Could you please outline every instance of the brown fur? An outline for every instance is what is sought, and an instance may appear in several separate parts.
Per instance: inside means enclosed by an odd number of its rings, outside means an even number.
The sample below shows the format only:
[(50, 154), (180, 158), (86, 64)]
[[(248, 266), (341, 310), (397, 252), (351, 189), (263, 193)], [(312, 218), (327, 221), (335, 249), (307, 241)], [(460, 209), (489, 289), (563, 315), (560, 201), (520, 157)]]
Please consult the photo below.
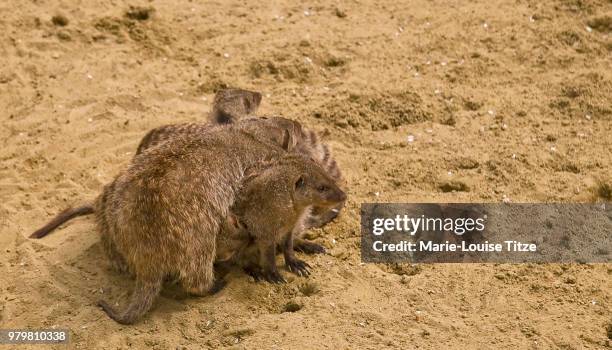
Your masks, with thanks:
[[(333, 158), (327, 145), (321, 143), (315, 132), (302, 127), (300, 123), (281, 117), (262, 117), (258, 118), (245, 118), (233, 124), (259, 139), (271, 141), (282, 147), (298, 154), (310, 157), (321, 166), (336, 183), (340, 183), (343, 178), (336, 162)], [(163, 126), (149, 132), (141, 142), (138, 148), (137, 155), (148, 148), (153, 147), (171, 138), (180, 136), (185, 137), (210, 132), (214, 127), (209, 124), (188, 123)], [(314, 208), (307, 221), (307, 227), (321, 227), (335, 218), (343, 207), (344, 203), (339, 203), (333, 208)], [(308, 243), (300, 240), (300, 249), (310, 251), (316, 248), (312, 246), (308, 249)], [(280, 135), (279, 130), (286, 131), (286, 135)]]
[[(275, 265), (276, 246), (281, 246), (287, 268), (298, 275), (309, 275), (307, 264), (295, 257), (293, 246), (295, 236), (300, 234), (306, 226), (306, 221), (313, 206), (328, 208), (345, 201), (346, 196), (331, 177), (313, 161), (300, 155), (289, 155), (270, 162), (259, 164), (257, 168), (251, 169), (251, 174), (246, 177), (235, 203), (230, 211), (242, 222), (242, 229), (248, 231), (251, 239), (259, 251), (259, 266), (250, 268), (250, 272), (257, 278), (263, 278), (271, 282), (284, 282)], [(242, 245), (241, 250), (248, 245), (248, 241)]]
[(223, 89), (216, 93), (213, 103), (213, 109), (209, 117), (213, 124), (226, 124), (234, 122), (244, 117), (255, 113), (261, 103), (262, 95), (257, 92), (241, 89)]
[(186, 291), (196, 295), (206, 295), (215, 285), (213, 266), (216, 256), (216, 237), (231, 216), (230, 207), (234, 202), (241, 182), (248, 170), (259, 163), (290, 156), (287, 152), (272, 144), (263, 142), (234, 126), (229, 126), (193, 137), (177, 137), (157, 147), (150, 148), (134, 158), (131, 165), (110, 184), (106, 186), (96, 201), (95, 208), (96, 219), (106, 253), (120, 269), (132, 273), (136, 279), (136, 288), (127, 307), (122, 311), (116, 311), (103, 300), (100, 304), (110, 317), (121, 323), (133, 323), (149, 309), (165, 278), (174, 275)]

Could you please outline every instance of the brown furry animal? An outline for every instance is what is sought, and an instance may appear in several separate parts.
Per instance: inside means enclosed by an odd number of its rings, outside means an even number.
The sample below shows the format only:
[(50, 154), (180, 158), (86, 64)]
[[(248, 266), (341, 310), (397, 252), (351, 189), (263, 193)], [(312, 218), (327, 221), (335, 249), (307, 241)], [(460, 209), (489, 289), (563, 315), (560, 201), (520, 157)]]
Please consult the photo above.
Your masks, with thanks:
[[(341, 182), (342, 177), (336, 161), (332, 158), (328, 147), (320, 141), (315, 132), (302, 127), (300, 123), (281, 117), (261, 117), (257, 118), (244, 118), (232, 124), (249, 133), (256, 138), (272, 142), (292, 152), (310, 157), (321, 166), (336, 183)], [(145, 136), (138, 147), (138, 154), (149, 148), (157, 145), (175, 137), (192, 137), (215, 130), (215, 126), (209, 124), (188, 123), (163, 126), (152, 130)], [(306, 228), (321, 227), (334, 219), (345, 204), (341, 202), (332, 208), (323, 208), (315, 206), (306, 220)], [(296, 237), (295, 249), (307, 253), (322, 253), (326, 250), (316, 243), (310, 242), (300, 237)], [(281, 138), (279, 131), (286, 132)]]
[[(203, 295), (218, 289), (222, 284), (215, 282), (213, 264), (216, 258), (216, 238), (233, 214), (230, 210), (245, 176), (259, 164), (292, 159), (311, 164), (307, 168), (317, 169), (320, 173), (325, 174), (315, 163), (300, 156), (289, 153), (275, 144), (292, 144), (288, 131), (279, 129), (277, 133), (266, 133), (276, 139), (276, 143), (264, 141), (243, 130), (243, 126), (232, 125), (195, 136), (174, 138), (162, 146), (150, 148), (134, 158), (130, 166), (105, 188), (93, 205), (96, 220), (105, 252), (118, 270), (128, 272), (136, 278), (136, 286), (126, 310), (118, 311), (102, 300), (99, 304), (118, 323), (131, 324), (140, 318), (152, 305), (161, 288), (163, 280), (173, 276), (190, 294)], [(54, 224), (45, 226), (49, 230), (71, 215), (63, 215), (53, 220)], [(314, 176), (307, 172), (301, 178)], [(274, 271), (266, 265), (265, 271)]]
[[(216, 257), (216, 237), (222, 227), (223, 219), (234, 214), (245, 224), (246, 230), (251, 234), (262, 255), (262, 273), (268, 280), (279, 281), (279, 275), (273, 262), (275, 247), (281, 238), (286, 237), (285, 260), (290, 269), (297, 271), (303, 264), (293, 256), (291, 232), (307, 208), (315, 204), (324, 205), (345, 200), (345, 196), (319, 166), (309, 159), (288, 153), (257, 140), (244, 132), (232, 127), (197, 138), (180, 139), (149, 150), (135, 158), (131, 166), (106, 188), (97, 201), (95, 210), (101, 235), (109, 238), (111, 254), (116, 253), (129, 272), (136, 276), (136, 288), (125, 311), (117, 311), (104, 301), (99, 304), (118, 323), (130, 324), (140, 318), (151, 306), (166, 276), (176, 276), (186, 291), (196, 295), (206, 294), (215, 288), (213, 265)], [(266, 169), (256, 172), (252, 169), (261, 169), (261, 164), (266, 164)], [(239, 207), (229, 208), (235, 201)], [(230, 159), (229, 154), (240, 155)], [(265, 220), (262, 211), (268, 213)]]
[[(202, 125), (210, 125), (229, 124), (254, 114), (257, 110), (261, 102), (262, 96), (260, 93), (242, 89), (223, 89), (216, 93), (214, 99), (212, 109), (209, 115), (210, 123)], [(145, 149), (165, 141), (177, 134), (192, 134), (202, 132), (201, 124), (191, 123), (184, 123), (182, 124), (174, 124), (162, 126), (151, 130), (145, 135), (138, 146), (136, 154), (140, 154)]]
[[(308, 265), (295, 257), (293, 248), (294, 240), (304, 229), (312, 207), (330, 208), (346, 200), (346, 196), (331, 177), (317, 164), (311, 160), (299, 155), (289, 155), (269, 162), (265, 162), (250, 170), (242, 184), (241, 189), (231, 212), (241, 223), (234, 226), (232, 240), (233, 248), (240, 247), (235, 253), (240, 254), (239, 250), (246, 249), (252, 242), (258, 249), (260, 258), (258, 266), (247, 266), (247, 271), (257, 279), (264, 279), (274, 283), (286, 282), (275, 267), (276, 246), (280, 245), (288, 270), (302, 276), (309, 276)], [(220, 236), (228, 234), (224, 231)]]
[[(210, 116), (211, 124), (205, 123), (189, 123), (168, 125), (156, 128), (147, 133), (137, 148), (137, 155), (145, 149), (158, 144), (178, 135), (192, 135), (210, 131), (211, 125), (238, 123), (244, 122), (268, 124), (272, 131), (277, 127), (287, 128), (287, 123), (294, 123), (297, 132), (293, 134), (295, 143), (291, 148), (296, 152), (310, 157), (320, 164), (337, 183), (341, 182), (342, 176), (338, 165), (332, 156), (328, 146), (322, 142), (314, 131), (303, 128), (299, 123), (280, 117), (251, 117), (251, 113), (255, 113), (261, 101), (261, 94), (251, 91), (239, 89), (218, 90), (213, 103), (213, 110)], [(320, 208), (314, 208), (307, 222), (309, 227), (321, 227), (335, 218), (343, 207), (345, 203), (339, 203), (335, 207), (324, 211)], [(309, 253), (324, 252), (323, 247), (300, 239), (295, 248)], [(257, 136), (270, 139), (260, 128), (260, 132)], [(232, 115), (229, 117), (222, 117), (225, 115)]]
[(214, 124), (224, 124), (231, 123), (251, 114), (255, 113), (261, 103), (262, 95), (257, 92), (241, 89), (224, 89), (216, 92), (213, 104), (213, 109), (210, 115), (211, 122)]

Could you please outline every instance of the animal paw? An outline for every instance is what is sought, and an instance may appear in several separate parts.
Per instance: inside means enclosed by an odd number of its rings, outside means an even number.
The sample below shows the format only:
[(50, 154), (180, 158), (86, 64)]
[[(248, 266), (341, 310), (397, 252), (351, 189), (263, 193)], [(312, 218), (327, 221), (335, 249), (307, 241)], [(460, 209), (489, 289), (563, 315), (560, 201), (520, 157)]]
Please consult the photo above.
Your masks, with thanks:
[(312, 267), (305, 262), (301, 260), (297, 259), (294, 260), (286, 262), (286, 265), (289, 271), (299, 276), (306, 277), (310, 275), (308, 268)]
[(277, 270), (265, 271), (258, 267), (252, 266), (248, 266), (244, 268), (245, 273), (253, 277), (257, 282), (262, 281), (267, 281), (271, 283), (286, 283), (285, 279), (282, 276)]
[(210, 295), (215, 294), (222, 290), (227, 284), (227, 282), (222, 279), (215, 279), (213, 285), (210, 290)]
[(295, 244), (294, 249), (296, 251), (311, 255), (314, 254), (324, 254), (326, 253), (326, 249), (321, 245), (311, 242), (306, 241), (302, 241), (300, 242)]

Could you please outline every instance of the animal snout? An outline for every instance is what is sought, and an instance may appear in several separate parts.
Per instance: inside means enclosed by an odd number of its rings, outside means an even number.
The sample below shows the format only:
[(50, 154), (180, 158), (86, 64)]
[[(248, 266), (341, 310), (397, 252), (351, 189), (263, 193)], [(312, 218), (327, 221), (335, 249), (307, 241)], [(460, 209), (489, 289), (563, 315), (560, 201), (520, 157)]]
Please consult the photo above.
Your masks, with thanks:
[(329, 200), (333, 202), (343, 202), (345, 201), (347, 197), (344, 191), (338, 189), (337, 191), (333, 191), (335, 192), (330, 196)]

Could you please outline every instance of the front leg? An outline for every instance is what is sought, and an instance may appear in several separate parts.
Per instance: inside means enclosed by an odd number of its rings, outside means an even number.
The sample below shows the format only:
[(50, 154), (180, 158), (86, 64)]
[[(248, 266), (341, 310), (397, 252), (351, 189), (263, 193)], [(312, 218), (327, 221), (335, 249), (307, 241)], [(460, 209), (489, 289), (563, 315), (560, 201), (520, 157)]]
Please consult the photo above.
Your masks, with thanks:
[(269, 282), (274, 283), (287, 283), (277, 269), (275, 255), (276, 257), (276, 244), (272, 241), (265, 241), (259, 243), (260, 259), (261, 273), (261, 277)]
[(305, 262), (301, 260), (296, 258), (294, 253), (293, 238), (293, 234), (288, 234), (284, 241), (283, 251), (285, 263), (289, 271), (298, 275), (306, 277), (311, 274), (308, 270), (310, 266)]

